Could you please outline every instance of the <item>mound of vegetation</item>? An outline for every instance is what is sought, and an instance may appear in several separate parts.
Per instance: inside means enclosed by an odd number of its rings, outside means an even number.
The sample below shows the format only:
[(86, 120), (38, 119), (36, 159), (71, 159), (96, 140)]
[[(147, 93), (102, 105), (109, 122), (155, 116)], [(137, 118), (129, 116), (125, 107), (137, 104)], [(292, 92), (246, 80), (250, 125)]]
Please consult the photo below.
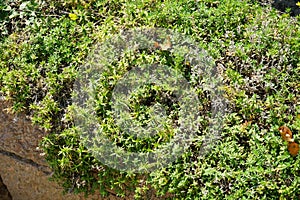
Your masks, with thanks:
[[(18, 112), (26, 112), (35, 124), (41, 125), (49, 134), (40, 144), (45, 153), (45, 157), (54, 171), (53, 179), (61, 183), (67, 191), (91, 193), (98, 189), (104, 196), (110, 193), (125, 197), (134, 194), (136, 198), (146, 198), (150, 191), (161, 197), (176, 199), (279, 199), (297, 199), (300, 195), (300, 158), (289, 154), (286, 143), (281, 139), (278, 128), (284, 124), (292, 130), (294, 139), (300, 138), (300, 18), (278, 13), (277, 11), (249, 0), (198, 0), (162, 1), (148, 0), (138, 1), (116, 0), (43, 0), (39, 1), (5, 0), (0, 3), (0, 88), (2, 95), (13, 102), (12, 110)], [(81, 141), (77, 126), (74, 122), (73, 85), (96, 43), (105, 42), (123, 30), (138, 28), (165, 28), (189, 36), (213, 58), (222, 82), (221, 89), (227, 104), (220, 136), (208, 153), (204, 156), (198, 156), (205, 137), (210, 134), (206, 117), (211, 115), (211, 103), (210, 96), (200, 84), (193, 84), (195, 78), (200, 83), (206, 77), (191, 77), (190, 70), (192, 63), (187, 63), (162, 47), (152, 51), (145, 50), (124, 54), (116, 61), (107, 65), (107, 71), (98, 79), (96, 102), (97, 120), (109, 138), (120, 147), (132, 152), (150, 152), (163, 142), (168, 142), (173, 135), (172, 131), (164, 128), (158, 137), (137, 139), (121, 133), (110, 118), (112, 89), (127, 71), (144, 63), (153, 63), (158, 62), (180, 71), (193, 87), (197, 87), (196, 93), (202, 104), (200, 111), (204, 117), (195, 139), (187, 150), (181, 156), (164, 168), (147, 173), (135, 173), (119, 171), (103, 164), (91, 154)], [(137, 119), (145, 119), (147, 108), (153, 102), (162, 104), (173, 121), (177, 119), (178, 102), (172, 100), (172, 91), (149, 84), (132, 95), (131, 109)]]

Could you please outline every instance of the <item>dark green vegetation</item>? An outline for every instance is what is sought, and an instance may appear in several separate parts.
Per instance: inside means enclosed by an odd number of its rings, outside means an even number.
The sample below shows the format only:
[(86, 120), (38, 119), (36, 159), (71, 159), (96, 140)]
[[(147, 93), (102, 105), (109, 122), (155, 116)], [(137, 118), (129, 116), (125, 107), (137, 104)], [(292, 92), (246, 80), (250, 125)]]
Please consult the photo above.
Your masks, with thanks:
[[(168, 193), (176, 199), (279, 199), (298, 199), (300, 195), (300, 159), (289, 155), (286, 145), (281, 139), (278, 130), (279, 125), (287, 124), (294, 133), (294, 138), (300, 138), (300, 18), (292, 18), (287, 14), (280, 15), (274, 10), (256, 4), (252, 1), (228, 0), (219, 1), (211, 0), (199, 0), (162, 1), (148, 0), (138, 1), (116, 0), (90, 1), (76, 0), (10, 1), (0, 2), (0, 85), (2, 94), (13, 102), (12, 110), (25, 112), (32, 117), (32, 121), (51, 133), (40, 143), (54, 172), (53, 178), (60, 181), (67, 191), (90, 193), (99, 189), (104, 196), (111, 190), (122, 196), (135, 192), (136, 197), (145, 196), (149, 187), (154, 188), (158, 196)], [(201, 142), (206, 134), (205, 124), (197, 140), (184, 155), (167, 168), (146, 175), (122, 173), (104, 166), (91, 156), (80, 142), (72, 117), (71, 100), (72, 87), (78, 70), (83, 64), (94, 43), (104, 41), (121, 30), (135, 27), (158, 27), (172, 29), (190, 36), (213, 57), (223, 79), (224, 96), (228, 101), (228, 110), (220, 139), (209, 154), (204, 157), (198, 157)], [(108, 98), (110, 89), (117, 80), (114, 76), (108, 74), (102, 82), (102, 88), (99, 99), (99, 120), (105, 120), (105, 110), (109, 109)], [(150, 145), (140, 145), (143, 141), (135, 141), (125, 137), (118, 137), (122, 146), (128, 149), (127, 144), (134, 144), (134, 150), (145, 151), (159, 143), (152, 138)], [(139, 64), (144, 60), (138, 55), (130, 55), (119, 61), (118, 66), (124, 70), (131, 63)], [(143, 59), (160, 58), (172, 67), (176, 67), (176, 63), (167, 60), (163, 51)], [(157, 92), (160, 88), (151, 88)], [(111, 134), (112, 139), (118, 136)]]

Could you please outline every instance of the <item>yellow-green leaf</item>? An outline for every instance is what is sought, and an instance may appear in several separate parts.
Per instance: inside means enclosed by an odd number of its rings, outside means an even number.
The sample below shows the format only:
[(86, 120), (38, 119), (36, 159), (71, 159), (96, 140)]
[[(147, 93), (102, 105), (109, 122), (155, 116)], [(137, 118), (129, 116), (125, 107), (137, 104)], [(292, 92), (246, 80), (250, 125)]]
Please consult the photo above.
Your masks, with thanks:
[(75, 21), (76, 19), (77, 21), (78, 17), (76, 14), (70, 13), (69, 14), (70, 19)]
[(300, 2), (297, 2), (296, 5), (300, 7)]

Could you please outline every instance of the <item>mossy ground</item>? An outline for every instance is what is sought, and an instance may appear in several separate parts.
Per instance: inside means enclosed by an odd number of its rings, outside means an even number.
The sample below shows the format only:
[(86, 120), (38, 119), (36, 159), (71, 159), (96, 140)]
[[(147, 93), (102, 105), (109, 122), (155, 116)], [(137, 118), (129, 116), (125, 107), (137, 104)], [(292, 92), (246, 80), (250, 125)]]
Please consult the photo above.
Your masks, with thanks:
[[(157, 1), (153, 0), (133, 1), (118, 0), (64, 1), (11, 1), (7, 0), (0, 3), (0, 78), (1, 94), (14, 102), (12, 111), (25, 111), (31, 117), (33, 122), (44, 128), (50, 134), (40, 143), (46, 154), (46, 158), (54, 171), (53, 179), (60, 181), (67, 191), (84, 192), (89, 193), (97, 189), (104, 195), (112, 190), (122, 197), (134, 192), (137, 198), (145, 195), (149, 187), (154, 188), (159, 196), (167, 193), (177, 199), (298, 199), (300, 195), (300, 156), (292, 157), (287, 150), (287, 144), (282, 140), (278, 131), (278, 127), (285, 124), (292, 129), (295, 139), (299, 138), (300, 124), (300, 18), (280, 13), (269, 7), (264, 7), (252, 1), (226, 0), (221, 1), (203, 0)], [(145, 175), (124, 173), (108, 168), (97, 161), (81, 143), (73, 122), (71, 104), (72, 87), (78, 71), (95, 43), (104, 41), (121, 30), (136, 27), (157, 27), (171, 29), (190, 36), (213, 57), (223, 79), (222, 85), (224, 96), (228, 102), (228, 111), (225, 117), (221, 137), (210, 153), (203, 157), (197, 156), (205, 133), (205, 126), (199, 135), (199, 142), (195, 142), (185, 154), (167, 168)], [(123, 66), (140, 59), (136, 56), (121, 60), (118, 65)], [(104, 88), (99, 99), (105, 99), (110, 87), (103, 81)], [(129, 138), (122, 138), (124, 147)], [(107, 109), (103, 103), (104, 107), (99, 106), (99, 110)]]

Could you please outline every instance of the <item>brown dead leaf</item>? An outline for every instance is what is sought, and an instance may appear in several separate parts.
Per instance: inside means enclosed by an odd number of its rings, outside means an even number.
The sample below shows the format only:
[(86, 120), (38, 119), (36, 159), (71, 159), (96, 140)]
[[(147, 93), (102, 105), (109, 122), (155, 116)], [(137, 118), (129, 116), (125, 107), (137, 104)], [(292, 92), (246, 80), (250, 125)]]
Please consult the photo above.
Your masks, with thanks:
[(280, 126), (282, 127), (278, 127), (280, 128), (278, 129), (281, 135), (282, 139), (288, 142), (294, 142), (293, 137), (291, 130), (287, 127), (285, 126)]

